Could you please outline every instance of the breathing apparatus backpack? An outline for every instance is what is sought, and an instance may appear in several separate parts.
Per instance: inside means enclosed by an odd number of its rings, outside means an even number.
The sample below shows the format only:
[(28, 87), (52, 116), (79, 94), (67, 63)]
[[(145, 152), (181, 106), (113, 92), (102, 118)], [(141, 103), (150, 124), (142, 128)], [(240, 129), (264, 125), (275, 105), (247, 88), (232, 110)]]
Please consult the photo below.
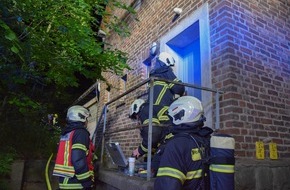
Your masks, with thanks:
[(235, 142), (234, 138), (232, 136), (223, 134), (216, 134), (211, 137), (210, 144), (210, 153), (209, 166), (210, 186), (210, 190), (234, 190), (235, 186), (234, 179), (234, 170), (235, 160), (234, 156)]
[(203, 177), (201, 185), (201, 189), (206, 190), (234, 190), (235, 185), (234, 180), (234, 170), (235, 160), (234, 155), (235, 141), (233, 137), (229, 135), (221, 134), (215, 134), (210, 137), (210, 144), (208, 144), (208, 138), (203, 137), (201, 138), (196, 138), (193, 136), (190, 137), (197, 143), (197, 140), (201, 144), (200, 151), (203, 163), (202, 168), (203, 173), (202, 175)]

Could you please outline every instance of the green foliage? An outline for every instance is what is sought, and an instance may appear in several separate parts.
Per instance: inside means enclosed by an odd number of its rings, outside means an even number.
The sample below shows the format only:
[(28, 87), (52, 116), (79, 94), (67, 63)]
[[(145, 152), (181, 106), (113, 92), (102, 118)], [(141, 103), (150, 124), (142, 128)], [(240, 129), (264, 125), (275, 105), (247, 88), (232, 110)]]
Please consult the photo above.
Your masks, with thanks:
[[(101, 71), (111, 71), (119, 73), (125, 68), (129, 68), (126, 62), (126, 53), (119, 54), (118, 50), (103, 50), (103, 42), (96, 40), (96, 31), (92, 29), (97, 27), (98, 22), (92, 14), (93, 10), (105, 14), (104, 7), (95, 5), (99, 1), (89, 4), (82, 0), (74, 1), (49, 1), (27, 0), (19, 0), (10, 2), (10, 10), (19, 18), (17, 22), (9, 27), (16, 27), (15, 24), (19, 25), (22, 29), (18, 34), (18, 39), (23, 41), (26, 48), (22, 50), (18, 46), (14, 45), (9, 49), (13, 52), (21, 56), (29, 55), (26, 59), (22, 66), (29, 67), (29, 62), (33, 61), (36, 65), (32, 68), (35, 72), (39, 73), (49, 82), (64, 86), (78, 86), (77, 78), (74, 76), (75, 72), (79, 72), (89, 78), (102, 78)], [(106, 26), (111, 29), (114, 29), (120, 33), (121, 30), (116, 25), (118, 18), (114, 18), (113, 23), (106, 23)], [(6, 32), (9, 41), (13, 41), (17, 40), (16, 35), (12, 32)], [(126, 9), (131, 10), (120, 2), (114, 1), (115, 6)], [(9, 30), (3, 24), (2, 28)]]
[(13, 96), (9, 102), (9, 104), (14, 105), (18, 108), (20, 113), (24, 114), (29, 112), (30, 109), (34, 109), (34, 110), (38, 108), (39, 109), (40, 109), (40, 105), (36, 102), (24, 95), (20, 96), (18, 95), (14, 95), (16, 96)]
[[(110, 22), (104, 22), (105, 26), (122, 34), (128, 35), (128, 30), (125, 24), (120, 21), (120, 19), (107, 12), (105, 8), (109, 1), (105, 0), (66, 0), (56, 1), (50, 0), (46, 1), (32, 0), (3, 0), (0, 4), (0, 31), (3, 37), (0, 38), (0, 91), (3, 98), (8, 97), (8, 102), (0, 102), (3, 104), (9, 103), (14, 105), (23, 107), (21, 101), (25, 101), (19, 97), (31, 97), (34, 101), (26, 101), (26, 105), (35, 109), (37, 102), (41, 103), (45, 102), (52, 97), (58, 98), (57, 93), (69, 98), (66, 94), (67, 87), (78, 87), (80, 82), (77, 76), (93, 80), (100, 79), (104, 79), (101, 74), (104, 71), (109, 71), (121, 75), (124, 69), (130, 69), (126, 63), (127, 59), (127, 54), (115, 49), (104, 49), (104, 43), (97, 35), (102, 16), (111, 16)], [(36, 100), (27, 92), (26, 88), (34, 89), (45, 88), (49, 90), (48, 94)], [(112, 0), (112, 7), (124, 9), (130, 12), (135, 12), (132, 8), (118, 1)]]
[[(105, 9), (106, 5), (109, 4), (118, 9), (123, 9), (129, 12), (134, 13), (132, 8), (115, 0), (61, 0), (57, 1), (51, 0), (42, 1), (38, 0), (1, 0), (0, 5), (0, 119), (2, 123), (0, 127), (0, 135), (3, 139), (0, 145), (11, 145), (22, 151), (23, 156), (28, 152), (32, 153), (36, 150), (48, 149), (48, 143), (56, 144), (45, 136), (51, 137), (51, 133), (39, 124), (40, 118), (49, 113), (62, 113), (80, 94), (75, 93), (73, 88), (80, 86), (80, 78), (94, 80), (99, 79), (103, 80), (102, 72), (107, 71), (122, 75), (124, 69), (130, 69), (127, 63), (127, 54), (114, 48), (104, 49), (104, 43), (97, 33), (100, 27), (100, 23), (103, 16), (112, 16), (110, 20), (103, 23), (106, 28), (114, 30), (121, 35), (126, 36), (130, 33), (126, 24)], [(17, 143), (12, 139), (18, 139)]]
[(13, 162), (16, 155), (15, 151), (13, 148), (9, 147), (5, 149), (0, 149), (0, 189), (3, 190), (9, 189), (9, 186), (8, 181), (11, 170), (11, 166)]
[[(4, 34), (4, 38), (1, 40), (1, 44), (4, 46), (6, 46), (8, 50), (7, 54), (9, 54), (9, 50), (10, 52), (10, 54), (14, 54), (18, 56), (23, 62), (23, 59), (20, 53), (21, 49), (19, 41), (16, 35), (4, 21), (0, 20), (0, 30), (1, 34)], [(7, 61), (7, 58), (4, 53), (2, 58)]]
[(15, 150), (13, 148), (9, 147), (5, 149), (1, 149), (0, 152), (0, 178), (5, 176), (9, 175), (9, 174), (11, 170), (11, 165), (16, 155)]

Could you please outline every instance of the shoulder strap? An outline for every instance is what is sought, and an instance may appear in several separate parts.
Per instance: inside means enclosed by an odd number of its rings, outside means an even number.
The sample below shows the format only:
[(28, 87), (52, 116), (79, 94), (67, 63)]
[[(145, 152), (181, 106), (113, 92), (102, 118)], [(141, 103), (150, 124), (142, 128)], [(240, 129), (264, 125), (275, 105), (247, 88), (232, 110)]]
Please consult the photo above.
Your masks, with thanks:
[(200, 134), (198, 133), (191, 134), (187, 133), (177, 133), (179, 134), (175, 134), (173, 138), (184, 137), (191, 139), (195, 143), (199, 150), (201, 155), (202, 161), (202, 181), (200, 184), (200, 188), (203, 190), (210, 190), (209, 173), (210, 155), (210, 138), (198, 135)]
[(73, 130), (69, 132), (63, 135), (62, 134), (60, 140), (63, 141), (67, 141), (72, 139), (73, 135), (75, 130)]
[(209, 176), (209, 172), (210, 148), (209, 142), (206, 142), (210, 140), (209, 139), (205, 137), (203, 137), (196, 135), (195, 136), (191, 135), (190, 136), (191, 138), (196, 144), (199, 149), (201, 155), (202, 161), (202, 181), (200, 184), (200, 186), (202, 190), (210, 190)]

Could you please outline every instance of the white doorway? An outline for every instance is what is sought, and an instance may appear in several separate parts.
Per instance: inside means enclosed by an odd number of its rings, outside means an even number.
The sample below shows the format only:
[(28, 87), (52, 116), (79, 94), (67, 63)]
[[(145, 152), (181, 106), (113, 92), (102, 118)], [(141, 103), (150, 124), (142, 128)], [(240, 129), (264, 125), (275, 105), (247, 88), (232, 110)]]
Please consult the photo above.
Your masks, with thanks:
[[(160, 51), (164, 51), (170, 53), (176, 60), (176, 65), (173, 69), (178, 78), (182, 80), (183, 82), (192, 84), (201, 87), (212, 88), (211, 77), (210, 48), (208, 9), (208, 4), (206, 3), (201, 7), (186, 18), (181, 21), (177, 26), (172, 29), (160, 39)], [(205, 111), (205, 115), (207, 118), (206, 124), (209, 126), (212, 126), (212, 93), (207, 91), (203, 91), (187, 87), (186, 89), (187, 95), (195, 96), (201, 100), (203, 104)]]

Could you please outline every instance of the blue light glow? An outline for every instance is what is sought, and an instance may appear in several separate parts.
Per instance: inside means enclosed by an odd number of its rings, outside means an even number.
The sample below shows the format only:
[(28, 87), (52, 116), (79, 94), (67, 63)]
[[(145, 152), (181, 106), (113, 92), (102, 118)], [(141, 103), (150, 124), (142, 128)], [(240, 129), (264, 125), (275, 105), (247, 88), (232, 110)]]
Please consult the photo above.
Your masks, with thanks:
[[(182, 75), (184, 76), (178, 76), (183, 79), (183, 82), (193, 84), (199, 86), (201, 86), (201, 68), (200, 49), (200, 45), (199, 22), (197, 21), (173, 38), (166, 43), (180, 58), (181, 61), (182, 59), (182, 64), (179, 64), (182, 70)], [(187, 95), (191, 95), (196, 97), (200, 99), (201, 101), (201, 90), (190, 88), (186, 88), (187, 94)]]

